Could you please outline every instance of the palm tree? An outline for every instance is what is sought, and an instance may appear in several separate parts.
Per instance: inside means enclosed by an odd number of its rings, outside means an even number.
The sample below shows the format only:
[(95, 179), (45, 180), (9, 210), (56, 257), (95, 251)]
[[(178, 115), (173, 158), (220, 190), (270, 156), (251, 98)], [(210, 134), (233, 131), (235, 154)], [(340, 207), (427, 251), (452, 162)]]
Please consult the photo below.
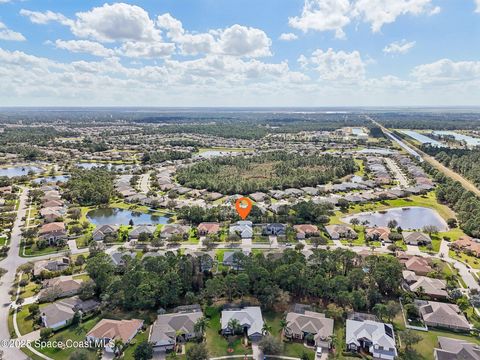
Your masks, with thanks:
[(290, 330), (290, 326), (289, 328), (290, 323), (285, 319), (287, 318), (284, 318), (280, 320), (280, 331), (284, 333), (284, 334), (289, 332)]
[(269, 334), (271, 332), (272, 328), (272, 327), (265, 322), (264, 323), (262, 329), (262, 334), (265, 335)]
[(122, 351), (124, 344), (122, 340), (120, 339), (115, 339), (113, 349), (115, 354), (120, 354)]
[(236, 319), (233, 318), (229, 320), (228, 325), (227, 325), (229, 329), (231, 329), (233, 334), (240, 333), (241, 331), (241, 326), (240, 322)]
[(197, 334), (201, 334), (202, 339), (203, 338), (205, 331), (209, 326), (210, 324), (208, 319), (204, 317), (199, 318), (197, 321), (194, 325), (194, 332)]

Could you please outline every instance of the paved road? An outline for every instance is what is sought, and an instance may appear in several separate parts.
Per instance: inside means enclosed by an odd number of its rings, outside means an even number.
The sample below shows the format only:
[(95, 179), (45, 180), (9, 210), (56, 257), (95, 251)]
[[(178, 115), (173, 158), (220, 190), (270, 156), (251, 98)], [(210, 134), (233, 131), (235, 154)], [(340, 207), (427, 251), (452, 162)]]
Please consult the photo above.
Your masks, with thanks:
[[(17, 216), (12, 229), (10, 247), (7, 257), (0, 262), (0, 267), (8, 271), (1, 279), (0, 290), (0, 340), (7, 339), (11, 337), (8, 330), (8, 321), (9, 307), (11, 302), (11, 298), (8, 292), (15, 280), (15, 276), (16, 270), (21, 264), (25, 262), (19, 255), (19, 249), (21, 238), (21, 232), (20, 230), (23, 223), (22, 219), (26, 214), (26, 208), (28, 189), (23, 188), (19, 199), (19, 208), (17, 212)], [(9, 348), (1, 346), (1, 349), (4, 353), (4, 358), (9, 360), (11, 359), (20, 360), (27, 359), (27, 357), (19, 348)]]
[(150, 172), (146, 172), (148, 173), (141, 175), (140, 180), (139, 188), (142, 193), (146, 194), (148, 193), (150, 189), (149, 185), (150, 181)]
[(394, 160), (390, 158), (385, 158), (386, 163), (392, 172), (394, 172), (396, 178), (399, 182), (399, 185), (402, 186), (406, 187), (410, 184), (407, 178), (403, 172)]

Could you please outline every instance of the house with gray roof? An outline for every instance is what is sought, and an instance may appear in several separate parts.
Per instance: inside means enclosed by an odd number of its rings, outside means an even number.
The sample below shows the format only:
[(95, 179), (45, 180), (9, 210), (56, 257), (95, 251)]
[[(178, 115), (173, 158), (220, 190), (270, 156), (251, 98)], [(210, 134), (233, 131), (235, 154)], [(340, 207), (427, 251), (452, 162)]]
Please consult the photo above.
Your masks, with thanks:
[(247, 238), (252, 238), (253, 236), (253, 223), (250, 221), (239, 221), (235, 223), (230, 225), (229, 229), (229, 233), (232, 234), (238, 234), (242, 239)]
[(468, 321), (463, 313), (458, 306), (459, 305), (454, 304), (431, 301), (416, 300), (415, 303), (426, 326), (435, 327), (446, 328), (458, 331), (467, 331), (471, 330), (472, 326)]
[(327, 349), (329, 349), (331, 345), (331, 338), (333, 334), (334, 324), (334, 320), (325, 317), (325, 314), (311, 311), (302, 311), (301, 313), (293, 312), (289, 312), (286, 317), (286, 321), (288, 322), (288, 327), (285, 329), (284, 334), (287, 338), (301, 340), (306, 339), (309, 335), (313, 336), (313, 344), (308, 344)]
[(62, 299), (48, 305), (41, 309), (41, 319), (43, 326), (56, 330), (65, 326), (69, 325), (74, 317), (76, 312), (80, 312), (81, 316), (96, 309), (100, 306), (99, 302), (91, 299), (83, 301), (77, 296)]
[(363, 350), (371, 354), (375, 358), (381, 359), (394, 360), (397, 355), (397, 352), (395, 338), (393, 327), (391, 324), (387, 324), (370, 320), (360, 321), (350, 319), (346, 319), (346, 344), (349, 351), (357, 352)]
[(329, 225), (325, 226), (325, 229), (327, 233), (332, 240), (337, 240), (345, 238), (346, 239), (353, 239), (357, 238), (358, 234), (350, 227), (346, 225), (338, 224), (332, 224), (334, 225)]
[(118, 225), (105, 224), (98, 227), (94, 229), (92, 236), (93, 240), (98, 241), (103, 241), (106, 236), (115, 236), (116, 238), (119, 229)]
[(140, 234), (145, 233), (146, 233), (152, 236), (156, 230), (156, 226), (152, 225), (137, 225), (130, 231), (129, 235), (130, 239), (134, 239), (134, 240), (139, 238)]
[(125, 258), (129, 257), (133, 259), (134, 258), (136, 257), (136, 253), (127, 251), (123, 252), (119, 251), (116, 251), (112, 253), (111, 252), (110, 257), (114, 265), (118, 266), (122, 266), (125, 265)]
[(404, 231), (402, 234), (405, 244), (412, 245), (425, 245), (433, 243), (429, 235), (425, 233), (417, 231), (411, 232)]
[(263, 335), (262, 331), (264, 324), (261, 308), (257, 306), (251, 306), (238, 309), (233, 309), (223, 310), (221, 314), (221, 329), (223, 334), (226, 335), (232, 334), (235, 330), (230, 327), (231, 320), (236, 320), (242, 329), (252, 341), (257, 341), (261, 339)]
[(430, 297), (436, 299), (445, 299), (449, 296), (446, 290), (447, 285), (445, 280), (416, 275), (413, 271), (405, 270), (402, 272), (406, 287), (411, 291), (416, 293), (428, 295)]
[(179, 236), (180, 236), (184, 239), (188, 239), (190, 228), (189, 226), (177, 224), (168, 224), (163, 226), (161, 230), (160, 237), (164, 239), (171, 239), (174, 235)]
[(434, 360), (454, 360), (458, 359), (467, 360), (480, 360), (480, 346), (476, 344), (459, 339), (438, 336), (438, 347), (434, 349)]
[(203, 316), (202, 311), (195, 308), (189, 311), (185, 311), (169, 314), (164, 314), (158, 315), (156, 320), (150, 329), (149, 337), (149, 341), (153, 346), (155, 350), (173, 350), (178, 340), (187, 341), (199, 337), (201, 334), (195, 332), (195, 325)]

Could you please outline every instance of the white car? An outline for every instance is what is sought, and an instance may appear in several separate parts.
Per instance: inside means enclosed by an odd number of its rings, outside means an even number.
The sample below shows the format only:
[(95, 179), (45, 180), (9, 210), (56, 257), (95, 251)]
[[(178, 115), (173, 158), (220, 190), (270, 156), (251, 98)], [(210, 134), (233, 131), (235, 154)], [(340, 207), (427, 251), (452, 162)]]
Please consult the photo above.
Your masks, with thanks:
[(321, 358), (321, 357), (323, 353), (322, 347), (318, 346), (316, 349), (316, 354), (317, 358)]

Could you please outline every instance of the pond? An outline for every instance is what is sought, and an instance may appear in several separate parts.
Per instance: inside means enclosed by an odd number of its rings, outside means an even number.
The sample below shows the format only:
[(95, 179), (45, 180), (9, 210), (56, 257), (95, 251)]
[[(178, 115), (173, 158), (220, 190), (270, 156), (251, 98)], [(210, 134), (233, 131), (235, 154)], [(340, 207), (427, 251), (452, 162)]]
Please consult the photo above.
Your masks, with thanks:
[(401, 132), (409, 136), (418, 141), (422, 144), (425, 144), (429, 143), (433, 146), (441, 147), (445, 147), (446, 146), (442, 143), (438, 141), (428, 137), (418, 132), (411, 130), (401, 130)]
[(102, 208), (89, 211), (87, 214), (87, 219), (92, 223), (97, 226), (109, 224), (124, 225), (128, 225), (131, 219), (135, 225), (145, 224), (148, 225), (167, 224), (169, 219), (168, 217), (151, 214), (142, 213), (123, 209), (109, 208)]
[(448, 231), (448, 226), (443, 218), (433, 209), (422, 207), (405, 207), (403, 208), (394, 208), (383, 211), (361, 213), (348, 216), (341, 219), (344, 223), (350, 223), (350, 219), (357, 218), (361, 223), (364, 221), (369, 221), (368, 226), (387, 226), (390, 220), (396, 220), (399, 226), (403, 229), (407, 229), (411, 230), (416, 229), (421, 229), (425, 226), (430, 225), (434, 225), (441, 231)]
[(9, 178), (21, 176), (28, 175), (29, 172), (40, 173), (44, 171), (44, 169), (34, 166), (14, 166), (16, 167), (0, 168), (0, 177), (3, 176), (9, 177)]
[(43, 177), (35, 179), (34, 178), (33, 182), (38, 184), (45, 183), (55, 183), (59, 182), (64, 183), (68, 181), (69, 177), (68, 175), (60, 175), (58, 176)]

